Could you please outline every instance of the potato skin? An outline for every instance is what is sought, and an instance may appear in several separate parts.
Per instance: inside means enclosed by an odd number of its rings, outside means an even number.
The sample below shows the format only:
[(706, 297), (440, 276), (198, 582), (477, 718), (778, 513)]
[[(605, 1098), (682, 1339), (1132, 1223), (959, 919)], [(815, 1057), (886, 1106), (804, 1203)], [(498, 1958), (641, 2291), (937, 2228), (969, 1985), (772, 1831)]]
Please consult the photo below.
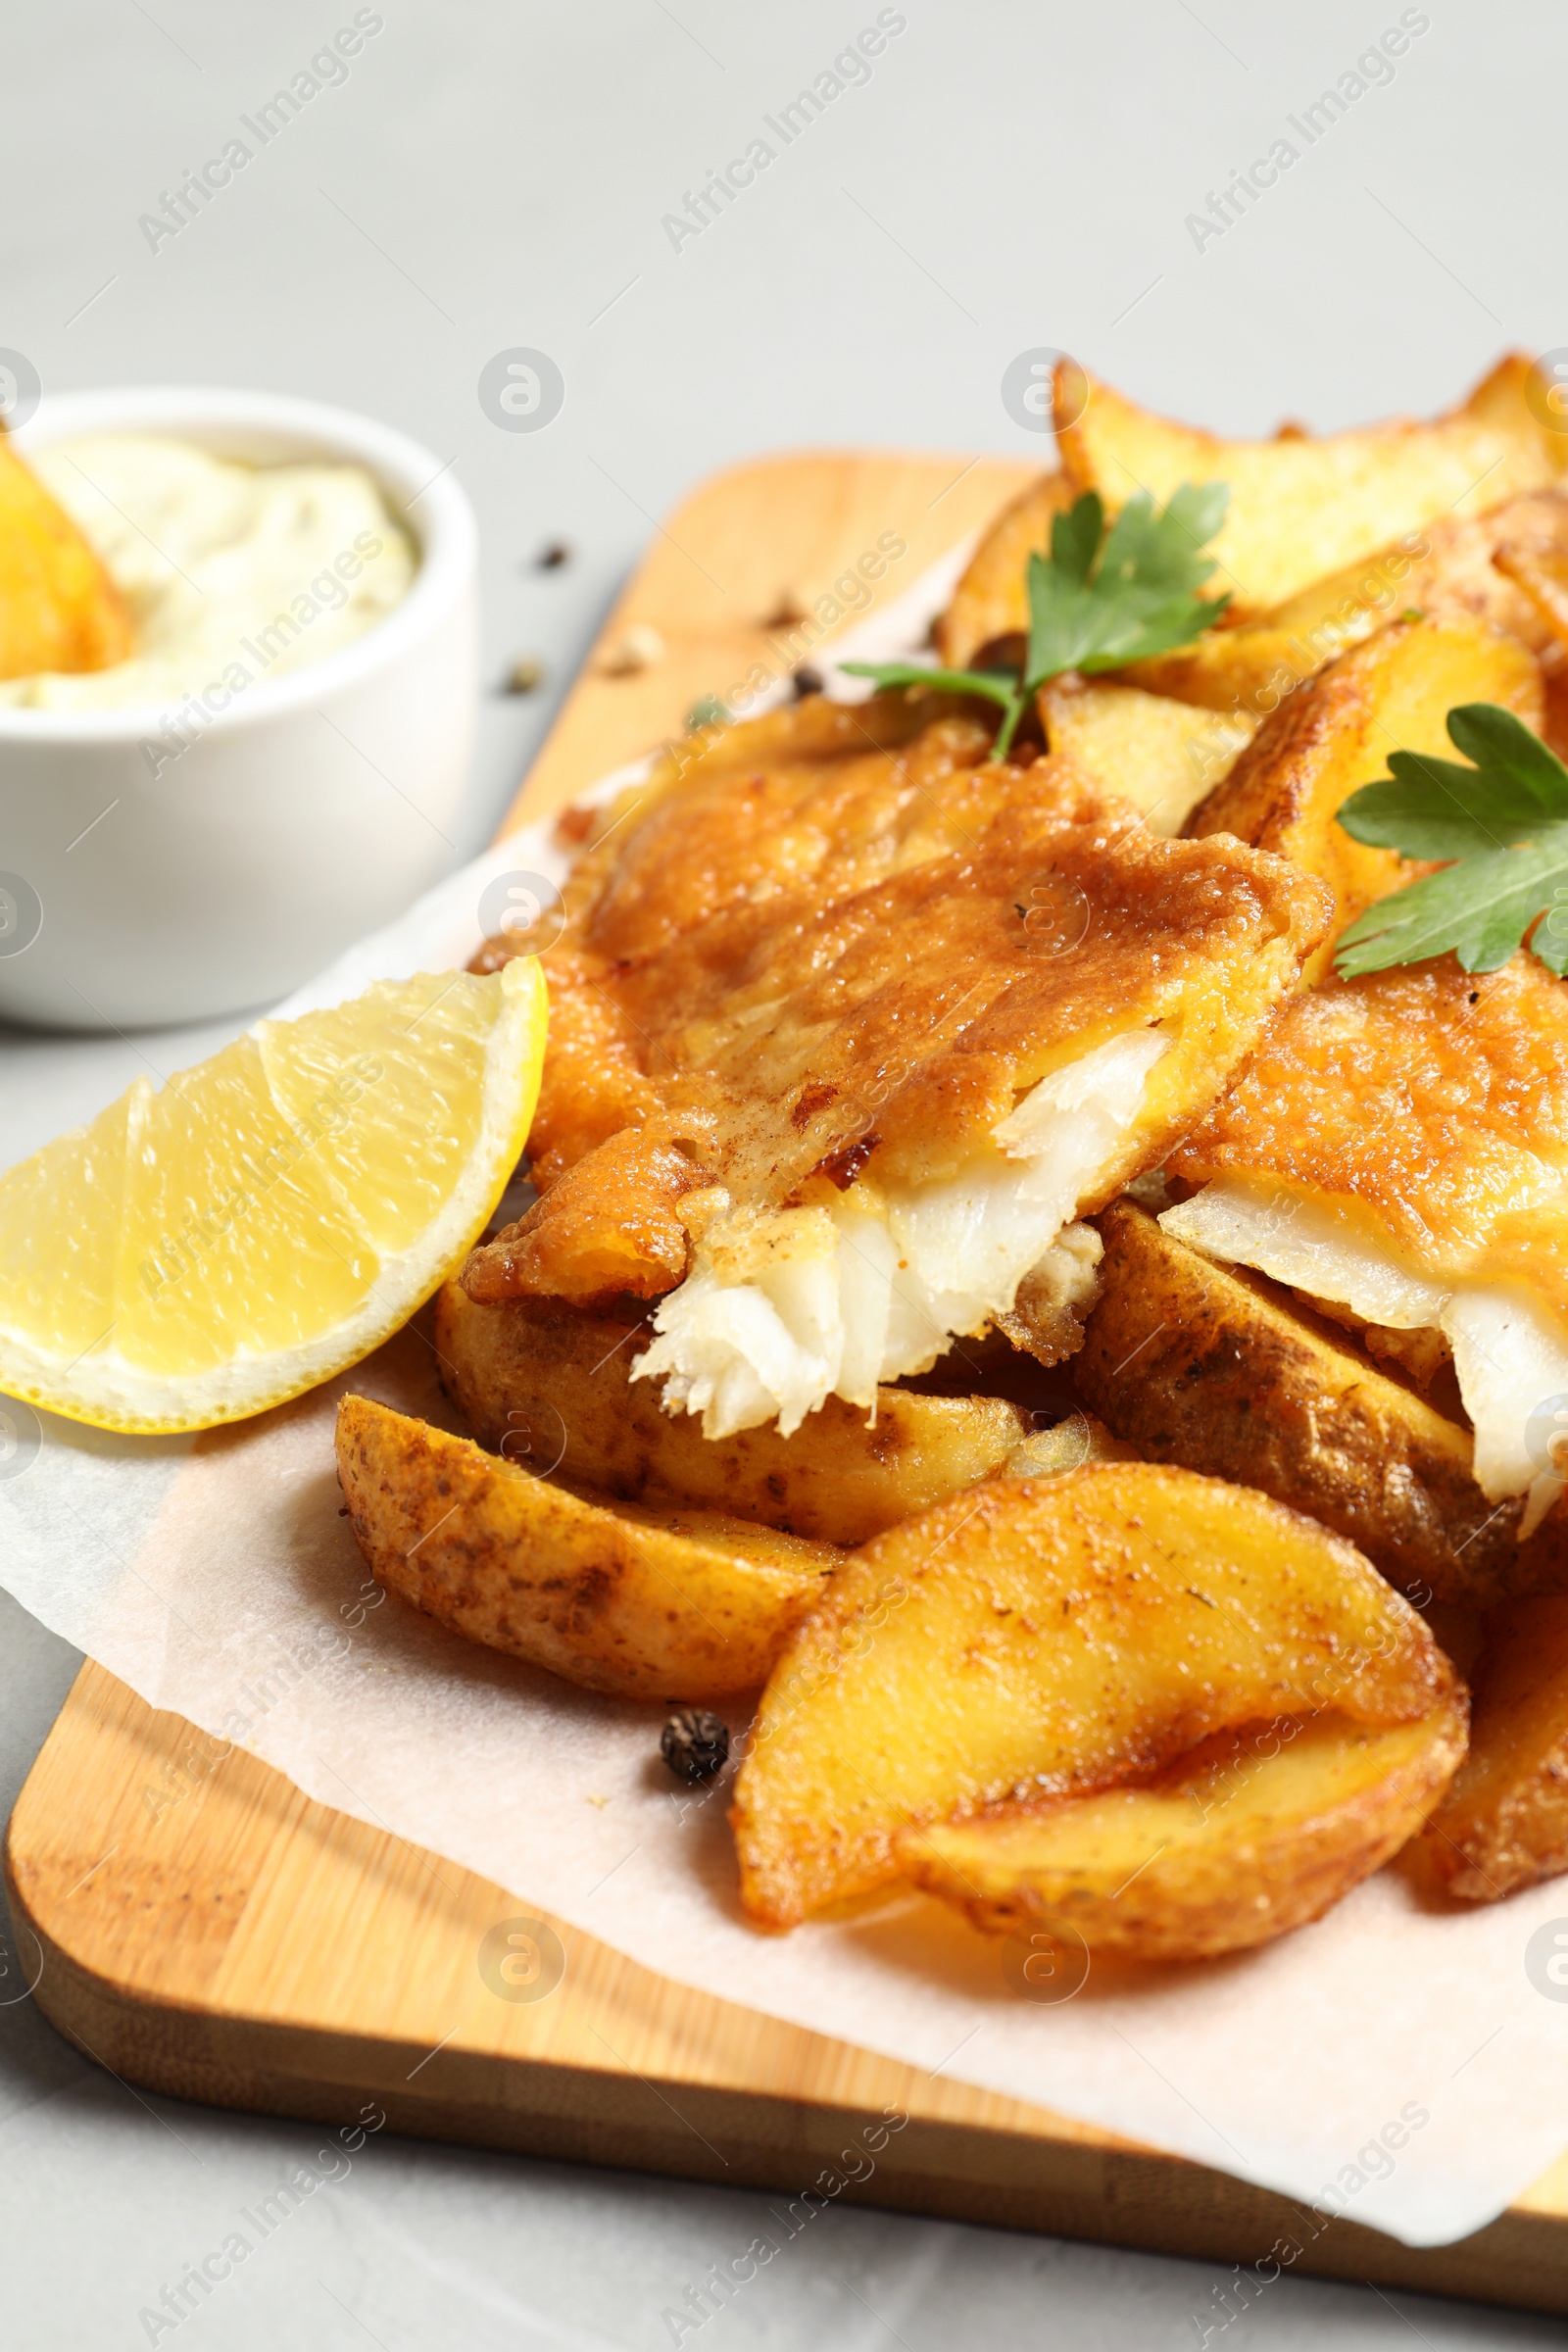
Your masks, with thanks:
[(1522, 1550), (1515, 1542), (1523, 1498), (1494, 1507), (1474, 1483), (1470, 1435), (1298, 1311), (1262, 1278), (1219, 1265), (1166, 1233), (1141, 1208), (1122, 1200), (1098, 1219), (1105, 1245), (1102, 1291), (1073, 1368), (1074, 1385), (1092, 1410), (1146, 1456), (1248, 1484), (1305, 1513), (1355, 1544), (1396, 1586), (1442, 1600), (1484, 1605), (1555, 1577), (1562, 1536), (1553, 1520)]
[(1172, 1962), (1209, 1958), (1261, 1943), (1317, 1918), (1406, 1844), (1441, 1799), (1465, 1752), (1467, 1703), (1457, 1689), (1429, 1717), (1386, 1730), (1354, 1725), (1334, 1714), (1285, 1721), (1216, 1738), (1156, 1782), (1030, 1811), (1019, 1808), (899, 1836), (897, 1853), (913, 1883), (958, 1906), (982, 1932), (1003, 1935), (1041, 1929), (1060, 1939), (1081, 1937), (1095, 1958)]
[(652, 1335), (634, 1311), (592, 1315), (551, 1298), (477, 1307), (451, 1282), (437, 1300), (436, 1338), (443, 1382), (481, 1444), (498, 1450), (525, 1424), (556, 1453), (562, 1476), (621, 1499), (714, 1507), (808, 1538), (853, 1545), (1002, 1469), (1030, 1428), (1029, 1415), (1004, 1398), (927, 1396), (884, 1389), (873, 1427), (864, 1413), (833, 1396), (787, 1442), (770, 1426), (709, 1442), (695, 1417), (662, 1411), (658, 1383), (630, 1381), (628, 1369)]
[(1475, 1902), (1493, 1901), (1568, 1870), (1568, 1597), (1530, 1598), (1491, 1612), (1486, 1621), (1482, 1658), (1475, 1679), (1471, 1754), (1428, 1831), (1425, 1842), (1433, 1870), (1450, 1893)]
[(782, 1651), (767, 1683), (732, 1808), (747, 1917), (773, 1930), (899, 1877), (898, 1833), (1001, 1804), (1073, 1794), (1157, 1772), (1218, 1730), (1267, 1717), (1331, 1707), (1359, 1721), (1387, 1724), (1427, 1717), (1454, 1691), (1454, 1674), (1420, 1619), (1350, 1545), (1259, 1494), (1177, 1469), (1135, 1463), (1090, 1465), (1052, 1480), (991, 1483), (873, 1541), (836, 1571)]
[(708, 1700), (760, 1686), (783, 1641), (839, 1555), (833, 1548), (778, 1537), (709, 1512), (623, 1514), (579, 1497), (453, 1436), (358, 1396), (340, 1404), (337, 1431), (339, 1475), (356, 1537), (376, 1580), (462, 1637), (538, 1664), (585, 1688), (640, 1700)]

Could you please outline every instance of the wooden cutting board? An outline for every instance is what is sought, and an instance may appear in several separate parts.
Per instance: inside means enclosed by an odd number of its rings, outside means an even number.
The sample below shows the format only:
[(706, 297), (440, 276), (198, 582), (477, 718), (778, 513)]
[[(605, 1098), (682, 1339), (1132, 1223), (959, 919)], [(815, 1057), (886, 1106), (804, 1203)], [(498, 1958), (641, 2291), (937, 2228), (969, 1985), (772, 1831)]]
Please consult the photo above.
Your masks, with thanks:
[[(398, 2132), (774, 2190), (793, 2203), (809, 2190), (873, 2204), (1239, 2263), (1263, 2261), (1282, 2236), (1301, 2245), (1297, 2270), (1568, 2312), (1568, 2156), (1495, 2223), (1457, 2246), (1415, 2252), (1348, 2220), (1328, 2224), (1278, 2196), (1053, 2113), (916, 2070), (665, 1981), (448, 1861), (309, 1800), (285, 1778), (237, 1749), (215, 1768), (202, 1736), (89, 1663), (79, 1676), (12, 1814), (5, 1852), (16, 1960), (45, 2014), (74, 2044), (129, 2082), (168, 2095), (348, 2126), (373, 2101)], [(545, 745), (506, 830), (555, 808), (604, 772), (674, 732), (693, 702), (811, 653), (812, 624), (777, 621), (782, 609), (815, 614), (822, 644), (857, 617), (833, 622), (834, 583), (889, 539), (902, 542), (875, 593), (895, 596), (1028, 478), (1020, 466), (939, 458), (809, 454), (751, 466), (705, 483), (662, 528)], [(658, 632), (663, 651), (647, 668), (615, 674), (608, 656), (637, 623)], [(556, 1936), (565, 1965), (555, 1989), (536, 1999), (531, 1955)]]

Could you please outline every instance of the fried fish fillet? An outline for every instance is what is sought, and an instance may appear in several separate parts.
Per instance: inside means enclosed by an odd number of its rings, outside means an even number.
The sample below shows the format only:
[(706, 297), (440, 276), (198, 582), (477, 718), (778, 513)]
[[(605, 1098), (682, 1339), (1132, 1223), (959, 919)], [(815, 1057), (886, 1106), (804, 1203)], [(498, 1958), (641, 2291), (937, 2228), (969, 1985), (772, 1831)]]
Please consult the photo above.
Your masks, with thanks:
[(1159, 1217), (1163, 1228), (1218, 1259), (1251, 1266), (1378, 1329), (1441, 1332), (1449, 1344), (1460, 1394), (1475, 1430), (1475, 1479), (1492, 1501), (1529, 1492), (1519, 1537), (1530, 1536), (1562, 1488), (1552, 1446), (1568, 1419), (1568, 987), (1523, 951), (1496, 972), (1467, 975), (1451, 957), (1347, 981), (1333, 980), (1280, 1009), (1232, 1090), (1170, 1156), (1171, 1175), (1203, 1188)]
[[(879, 1382), (929, 1367), (954, 1338), (1014, 1315), (1048, 1356), (1077, 1343), (1070, 1302), (1090, 1303), (1099, 1242), (1076, 1221), (1159, 1158), (1224, 1084), (1328, 921), (1328, 894), (1286, 862), (1228, 839), (1164, 841), (1059, 758), (1022, 766), (986, 760), (987, 733), (952, 710), (923, 725), (875, 704), (849, 711), (822, 705), (747, 728), (612, 818), (568, 887), (566, 928), (547, 957), (552, 1036), (530, 1150), (544, 1198), (465, 1269), (473, 1299), (545, 1294), (584, 1301), (612, 1289), (662, 1299), (638, 1375), (664, 1378), (664, 1404), (700, 1413), (711, 1438), (777, 1419), (785, 1435), (831, 1394), (870, 1408)], [(677, 1268), (674, 1226), (691, 1246)]]

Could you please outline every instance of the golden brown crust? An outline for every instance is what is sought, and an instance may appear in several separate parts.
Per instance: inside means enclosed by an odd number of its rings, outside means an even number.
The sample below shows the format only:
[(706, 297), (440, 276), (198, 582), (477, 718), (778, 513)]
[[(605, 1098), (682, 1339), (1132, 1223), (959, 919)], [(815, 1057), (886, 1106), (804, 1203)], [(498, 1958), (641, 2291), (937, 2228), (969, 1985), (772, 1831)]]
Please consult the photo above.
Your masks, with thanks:
[[(803, 706), (804, 715), (760, 721), (620, 813), (570, 881), (563, 941), (546, 955), (553, 1023), (530, 1150), (543, 1191), (585, 1153), (630, 1125), (675, 1147), (746, 1207), (778, 1208), (823, 1178), (917, 1183), (953, 1174), (1040, 1077), (1120, 1033), (1164, 1023), (1169, 1043), (1103, 1197), (1154, 1159), (1220, 1087), (1322, 930), (1328, 901), (1307, 877), (1232, 840), (1160, 841), (1059, 758), (1021, 766), (982, 760), (986, 736), (966, 718), (942, 716), (912, 734), (907, 711), (876, 713), (885, 743), (865, 747), (858, 714)], [(660, 1200), (636, 1206), (631, 1183), (620, 1203), (626, 1214), (656, 1214)]]
[(1465, 1694), (1458, 1690), (1422, 1722), (1378, 1731), (1334, 1717), (1289, 1718), (1214, 1737), (1152, 1783), (1037, 1808), (1014, 1807), (900, 1836), (896, 1851), (914, 1883), (957, 1905), (984, 1933), (1052, 1933), (1070, 1949), (1081, 1941), (1096, 1957), (1166, 1962), (1201, 1959), (1254, 1946), (1317, 1918), (1408, 1842), (1442, 1796), (1465, 1753)]
[(1308, 1317), (1264, 1278), (1215, 1263), (1167, 1233), (1140, 1208), (1121, 1201), (1102, 1214), (1102, 1295), (1073, 1366), (1074, 1388), (1109, 1427), (1147, 1456), (1258, 1488), (1354, 1543), (1393, 1583), (1410, 1592), (1480, 1605), (1568, 1580), (1568, 1529), (1555, 1513), (1523, 1550), (1516, 1544), (1523, 1498), (1493, 1505), (1474, 1482), (1471, 1435)]
[(658, 1297), (685, 1277), (688, 1238), (675, 1205), (701, 1179), (689, 1159), (648, 1130), (629, 1127), (585, 1154), (519, 1219), (471, 1253), (460, 1277), (466, 1294), (475, 1303), (490, 1304), (527, 1294), (564, 1297), (579, 1301), (626, 1295), (638, 1298)]
[(1494, 973), (1466, 975), (1450, 957), (1346, 981), (1336, 979), (1281, 1007), (1232, 1088), (1170, 1156), (1171, 1173), (1195, 1185), (1227, 1174), (1266, 1181), (1288, 1197), (1330, 1200), (1432, 1278), (1518, 1282), (1568, 1319), (1568, 1222), (1561, 1205), (1568, 1169), (1568, 987), (1522, 951)]
[(1454, 1674), (1417, 1616), (1348, 1544), (1262, 1495), (1173, 1468), (1101, 1463), (1053, 1480), (987, 1485), (873, 1541), (834, 1573), (778, 1658), (765, 1690), (732, 1809), (747, 1916), (774, 1930), (898, 1875), (898, 1832), (1003, 1803), (1080, 1793), (1155, 1772), (1220, 1728), (1327, 1706), (1361, 1723), (1415, 1722), (1448, 1702)]

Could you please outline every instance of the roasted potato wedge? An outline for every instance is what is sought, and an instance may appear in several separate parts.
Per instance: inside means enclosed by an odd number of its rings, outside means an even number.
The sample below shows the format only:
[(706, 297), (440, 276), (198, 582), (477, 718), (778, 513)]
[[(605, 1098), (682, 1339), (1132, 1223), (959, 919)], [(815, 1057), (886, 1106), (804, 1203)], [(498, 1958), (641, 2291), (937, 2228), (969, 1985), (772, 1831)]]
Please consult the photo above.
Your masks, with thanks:
[(1453, 1671), (1413, 1610), (1351, 1546), (1260, 1494), (1176, 1470), (1142, 1464), (1098, 1464), (1048, 1481), (990, 1483), (871, 1542), (829, 1580), (770, 1674), (733, 1806), (745, 1912), (759, 1926), (784, 1930), (824, 1905), (869, 1890), (899, 1875), (898, 1833), (1010, 1800), (1075, 1794), (1156, 1771), (1217, 1731), (1257, 1719), (1332, 1707), (1354, 1721), (1385, 1727), (1429, 1716), (1453, 1690)]
[(769, 1425), (710, 1442), (693, 1416), (662, 1412), (656, 1383), (630, 1381), (629, 1367), (652, 1337), (648, 1322), (632, 1313), (595, 1315), (549, 1298), (477, 1306), (450, 1282), (437, 1301), (436, 1340), (444, 1383), (482, 1445), (517, 1456), (525, 1446), (567, 1479), (622, 1499), (714, 1507), (811, 1539), (852, 1545), (1004, 1469), (1034, 1427), (1028, 1411), (999, 1396), (931, 1396), (884, 1388), (874, 1421), (833, 1396), (786, 1442)]
[(1328, 1327), (1262, 1277), (1215, 1262), (1166, 1232), (1139, 1206), (1121, 1200), (1098, 1219), (1104, 1243), (1102, 1297), (1086, 1325), (1084, 1348), (1072, 1366), (1074, 1387), (1093, 1412), (1145, 1456), (1256, 1487), (1351, 1542), (1404, 1591), (1481, 1606), (1556, 1581), (1568, 1567), (1561, 1504), (1524, 1547), (1516, 1542), (1524, 1499), (1491, 1504), (1473, 1479), (1471, 1433), (1368, 1359), (1343, 1332)]
[(1499, 544), (1494, 558), (1494, 566), (1521, 588), (1555, 645), (1568, 651), (1568, 546), (1557, 544), (1544, 546), (1507, 537)]
[(834, 1546), (799, 1540), (718, 1513), (673, 1507), (663, 1511), (591, 1500), (483, 1451), (479, 1446), (360, 1396), (348, 1396), (339, 1407), (336, 1446), (339, 1475), (357, 1540), (376, 1580), (460, 1636), (541, 1666), (587, 1689), (642, 1700), (709, 1699), (760, 1686), (786, 1635), (844, 1554)]
[(1429, 619), (1471, 618), (1490, 621), (1541, 653), (1558, 639), (1536, 595), (1510, 576), (1504, 554), (1537, 567), (1562, 562), (1568, 549), (1568, 497), (1556, 488), (1514, 499), (1480, 514), (1447, 515), (1406, 535), (1363, 561), (1315, 582), (1249, 625), (1213, 631), (1183, 647), (1129, 666), (1124, 677), (1155, 693), (1214, 710), (1269, 715), (1301, 684), (1331, 660), (1398, 617), (1416, 611)]
[(1029, 621), (1026, 586), (1028, 559), (1032, 552), (1049, 553), (1053, 519), (1072, 504), (1072, 491), (1065, 475), (1058, 471), (1044, 474), (1002, 512), (981, 541), (958, 583), (950, 606), (936, 624), (935, 641), (941, 661), (950, 667), (971, 667), (978, 653), (1000, 641), (1028, 631)]
[(1183, 483), (1223, 479), (1232, 490), (1227, 517), (1211, 549), (1219, 567), (1207, 591), (1232, 593), (1231, 619), (1258, 614), (1435, 518), (1471, 512), (1554, 483), (1561, 468), (1562, 438), (1540, 424), (1526, 398), (1531, 363), (1514, 354), (1500, 363), (1459, 409), (1427, 424), (1396, 421), (1322, 438), (1294, 434), (1267, 441), (1228, 441), (1152, 415), (1066, 361), (1057, 369), (1057, 436), (1063, 468), (1075, 495), (1095, 489), (1112, 513), (1142, 488), (1162, 507)]
[(1425, 1843), (1433, 1870), (1450, 1893), (1476, 1901), (1492, 1901), (1568, 1870), (1568, 1598), (1543, 1597), (1519, 1601), (1488, 1614), (1482, 1656), (1475, 1677), (1471, 1751), (1430, 1827)]
[(1335, 937), (1368, 906), (1421, 870), (1388, 850), (1358, 844), (1334, 820), (1348, 794), (1386, 772), (1389, 752), (1397, 749), (1453, 758), (1446, 716), (1457, 704), (1500, 703), (1539, 732), (1544, 709), (1540, 663), (1519, 640), (1476, 619), (1399, 620), (1335, 660), (1267, 721), (1219, 786), (1195, 809), (1185, 829), (1194, 837), (1225, 832), (1303, 865), (1336, 894), (1334, 932), (1303, 964), (1303, 984), (1309, 986), (1329, 967)]
[(134, 647), (130, 617), (104, 565), (75, 525), (15, 451), (0, 426), (0, 680), (45, 672), (82, 672), (103, 668), (127, 659)]
[(1132, 803), (1154, 832), (1171, 837), (1181, 832), (1192, 809), (1223, 781), (1260, 723), (1246, 713), (1228, 715), (1117, 682), (1069, 674), (1051, 681), (1036, 698), (1050, 751), (1062, 753), (1103, 788)]
[(1385, 1729), (1353, 1723), (1332, 1712), (1217, 1736), (1152, 1784), (902, 1832), (894, 1841), (897, 1857), (913, 1883), (961, 1908), (979, 1929), (996, 1935), (1040, 1929), (1064, 1940), (1081, 1938), (1094, 1957), (1170, 1962), (1202, 1959), (1258, 1944), (1317, 1918), (1404, 1845), (1440, 1801), (1465, 1752), (1465, 1702), (1457, 1688), (1428, 1717)]

